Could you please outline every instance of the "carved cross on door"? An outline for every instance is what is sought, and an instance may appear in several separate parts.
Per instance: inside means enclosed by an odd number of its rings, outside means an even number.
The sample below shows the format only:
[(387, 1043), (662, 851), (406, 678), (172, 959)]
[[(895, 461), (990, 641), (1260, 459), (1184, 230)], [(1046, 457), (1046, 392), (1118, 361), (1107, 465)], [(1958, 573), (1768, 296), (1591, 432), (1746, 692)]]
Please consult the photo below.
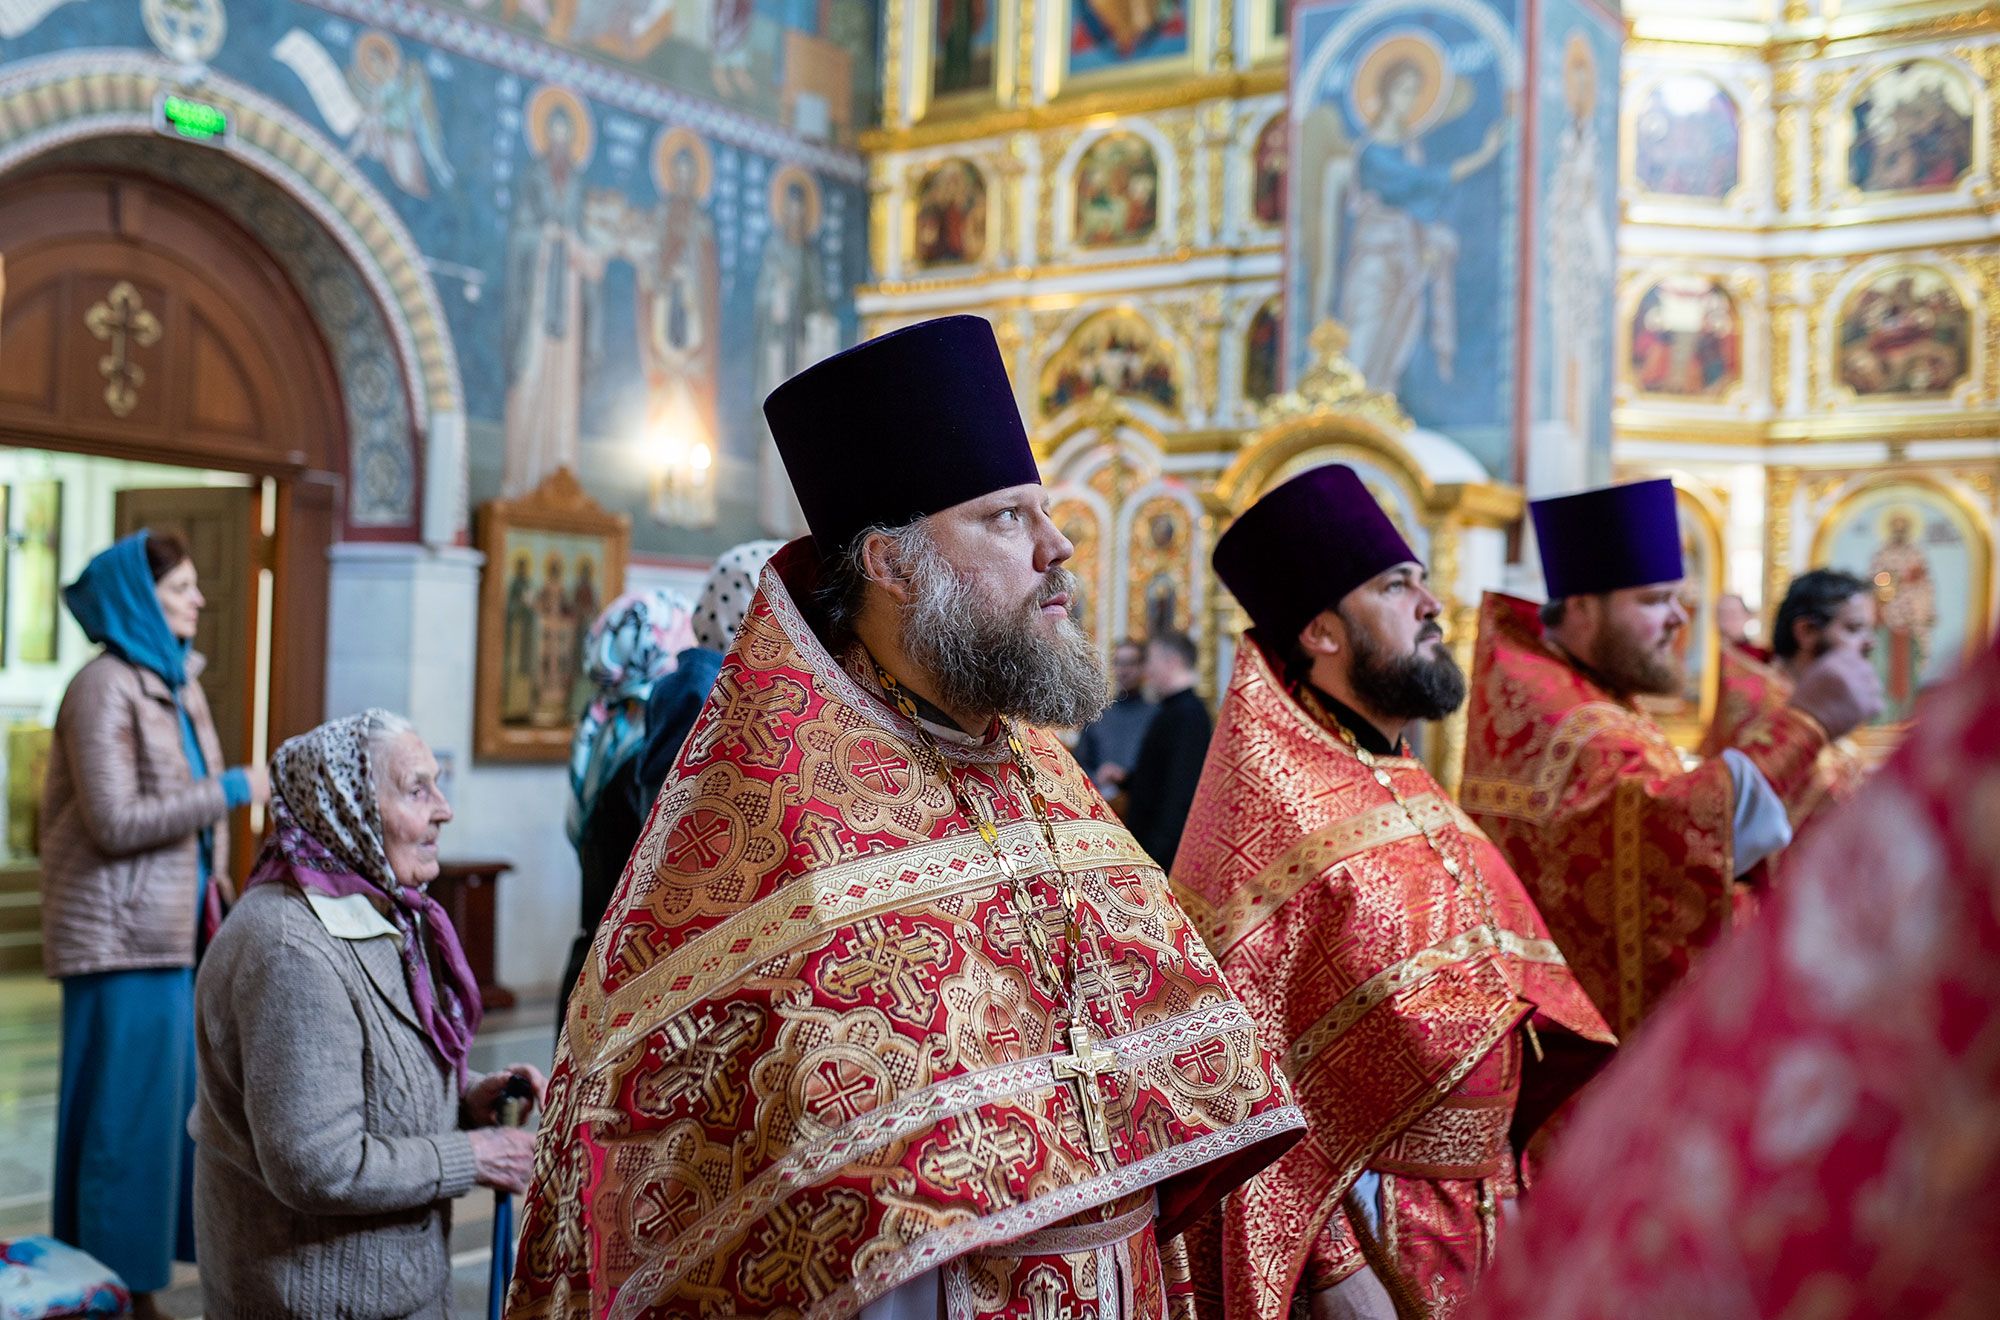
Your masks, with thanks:
[(149, 347), (160, 339), (163, 330), (157, 317), (143, 307), (143, 300), (130, 282), (120, 281), (86, 313), (85, 324), (95, 338), (109, 342), (110, 352), (99, 359), (98, 371), (108, 381), (103, 398), (115, 416), (124, 418), (137, 406), (139, 389), (146, 379), (144, 369), (131, 360), (132, 346)]

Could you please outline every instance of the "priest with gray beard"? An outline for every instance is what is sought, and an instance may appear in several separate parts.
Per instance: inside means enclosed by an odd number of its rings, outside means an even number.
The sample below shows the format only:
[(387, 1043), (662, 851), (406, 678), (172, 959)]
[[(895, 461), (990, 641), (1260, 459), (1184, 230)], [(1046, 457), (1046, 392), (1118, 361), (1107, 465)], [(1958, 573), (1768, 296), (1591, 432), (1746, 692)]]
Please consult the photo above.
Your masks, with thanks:
[(778, 554), (661, 795), (573, 996), (543, 1122), (509, 1315), (854, 1315), (899, 1320), (1065, 1312), (1164, 1319), (1170, 1290), (1186, 1287), (1179, 1231), (1291, 1145), (1304, 1125), (1281, 1071), (1155, 867), (1047, 727), (1087, 723), (1106, 700), (1094, 649), (1068, 615), (1074, 584), (991, 328), (977, 317), (950, 317), (895, 332), (811, 367), (770, 395), (765, 412), (812, 533)]

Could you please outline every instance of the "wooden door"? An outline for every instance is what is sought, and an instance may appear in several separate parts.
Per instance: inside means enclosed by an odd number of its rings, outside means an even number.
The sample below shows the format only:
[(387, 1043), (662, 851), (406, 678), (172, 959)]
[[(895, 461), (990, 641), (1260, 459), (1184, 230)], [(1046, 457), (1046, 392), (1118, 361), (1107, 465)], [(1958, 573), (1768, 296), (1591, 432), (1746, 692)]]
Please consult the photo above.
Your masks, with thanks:
[[(273, 570), (267, 747), (318, 723), (323, 713), (330, 544), (339, 538), (347, 437), (338, 379), (312, 314), (280, 265), (253, 237), (199, 196), (158, 180), (115, 171), (61, 167), (12, 173), (0, 182), (0, 251), (6, 283), (0, 321), (0, 443), (236, 472), (275, 481), (274, 509), (259, 508), (259, 487), (127, 492), (116, 510), (120, 531), (147, 524), (174, 527), (189, 539), (208, 603), (196, 643), (211, 663), (202, 680), (229, 764), (243, 763), (253, 752), (258, 569)], [(246, 816), (238, 813), (233, 834), (238, 879), (251, 861)], [(8, 878), (0, 875), (0, 938), (7, 934)], [(256, 534), (268, 520), (274, 545)]]
[[(116, 495), (115, 525), (120, 538), (142, 527), (177, 534), (187, 543), (205, 600), (194, 645), (207, 661), (199, 681), (211, 708), (226, 765), (209, 767), (211, 775), (254, 759), (259, 571), (266, 561), (259, 512), (260, 493), (256, 487), (125, 489)], [(251, 842), (247, 820), (239, 815), (232, 822), (232, 870), (239, 882), (246, 877)]]

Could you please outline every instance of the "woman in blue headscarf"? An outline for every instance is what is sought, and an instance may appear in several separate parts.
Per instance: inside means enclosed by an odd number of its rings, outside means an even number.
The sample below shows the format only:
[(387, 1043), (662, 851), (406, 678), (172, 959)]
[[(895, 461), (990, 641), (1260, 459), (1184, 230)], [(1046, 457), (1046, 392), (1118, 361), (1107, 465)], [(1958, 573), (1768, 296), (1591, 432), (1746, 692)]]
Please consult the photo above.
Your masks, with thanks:
[(203, 601), (187, 546), (175, 535), (140, 531), (97, 555), (63, 596), (88, 638), (105, 649), (72, 679), (58, 712), (42, 802), (42, 922), (45, 971), (62, 982), (61, 1078), (53, 1204), (54, 1233), (113, 1268), (133, 1291), (135, 1316), (160, 1315), (152, 1294), (168, 1285), (173, 1259), (193, 1260), (191, 1155), (185, 1122), (194, 1099), (193, 968), (199, 950), (221, 920), (227, 877), (227, 817), (234, 808), (269, 800), (269, 773), (261, 766), (222, 770), (222, 753), (205, 697), (195, 680), (205, 662), (190, 649)]

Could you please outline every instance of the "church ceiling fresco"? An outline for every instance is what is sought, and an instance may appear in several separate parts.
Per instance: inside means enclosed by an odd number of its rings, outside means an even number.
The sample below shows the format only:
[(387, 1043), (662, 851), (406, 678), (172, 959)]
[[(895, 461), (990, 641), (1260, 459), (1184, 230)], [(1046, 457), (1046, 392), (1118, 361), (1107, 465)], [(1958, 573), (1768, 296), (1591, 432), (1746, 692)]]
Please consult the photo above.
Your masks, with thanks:
[[(790, 531), (794, 511), (770, 490), (776, 461), (755, 403), (779, 379), (855, 336), (851, 289), (865, 277), (865, 167), (849, 148), (857, 96), (822, 76), (837, 65), (869, 67), (798, 38), (873, 49), (872, 9), (834, 0), (785, 21), (748, 9), (751, 93), (737, 87), (722, 9), (562, 0), (477, 6), (358, 0), (47, 5), (36, 1), (7, 10), (9, 63), (79, 48), (159, 51), (161, 38), (203, 44), (186, 52), (293, 111), (391, 203), (417, 243), (440, 297), (464, 381), (471, 500), (530, 490), (559, 465), (576, 468), (595, 499), (634, 520), (634, 548), (655, 553), (703, 555), (769, 530)], [(713, 486), (706, 499), (667, 498), (658, 455), (692, 436), (710, 445)], [(683, 49), (701, 32), (710, 54), (693, 63)]]
[(435, 5), (635, 73), (693, 96), (715, 100), (814, 137), (845, 143), (870, 120), (875, 99), (875, 8), (866, 0), (830, 0), (811, 6), (759, 3), (755, 0), (453, 0)]

